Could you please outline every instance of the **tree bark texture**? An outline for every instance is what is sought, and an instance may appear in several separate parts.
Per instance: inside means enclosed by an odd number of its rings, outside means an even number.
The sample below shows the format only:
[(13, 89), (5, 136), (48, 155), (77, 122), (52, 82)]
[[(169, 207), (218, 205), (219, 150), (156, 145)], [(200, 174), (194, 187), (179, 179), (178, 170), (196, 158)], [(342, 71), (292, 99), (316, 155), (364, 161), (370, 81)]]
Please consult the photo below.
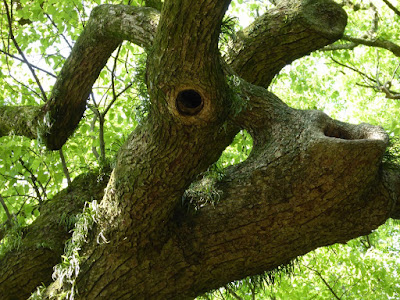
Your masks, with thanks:
[(74, 220), (77, 214), (81, 212), (86, 202), (96, 199), (100, 200), (103, 196), (105, 187), (108, 181), (108, 177), (109, 170), (104, 172), (83, 174), (77, 177), (68, 189), (63, 191), (58, 194), (44, 205), (40, 212), (40, 216), (36, 219), (34, 223), (23, 231), (24, 236), (20, 246), (7, 254), (0, 262), (0, 295), (6, 299), (26, 299), (39, 286), (43, 283), (50, 284), (54, 265), (60, 262), (60, 257), (64, 251), (64, 245), (67, 239), (71, 237), (70, 230), (73, 228)]
[[(68, 232), (64, 227), (51, 225), (58, 223), (53, 212), (67, 207), (67, 216), (80, 210), (87, 199), (103, 197), (96, 223), (80, 253), (82, 259), (76, 285), (78, 299), (188, 299), (236, 279), (270, 270), (318, 247), (348, 240), (368, 233), (391, 217), (399, 217), (399, 176), (395, 169), (384, 168), (382, 158), (388, 143), (387, 134), (379, 127), (366, 124), (355, 125), (339, 122), (318, 111), (303, 111), (290, 108), (281, 100), (265, 89), (284, 65), (340, 38), (346, 25), (346, 13), (332, 1), (283, 1), (238, 35), (225, 61), (218, 54), (218, 39), (221, 22), (230, 1), (226, 0), (165, 0), (160, 14), (157, 9), (111, 5), (96, 7), (87, 26), (77, 42), (58, 79), (49, 102), (42, 107), (46, 120), (45, 138), (50, 149), (58, 149), (79, 123), (92, 84), (114, 48), (124, 39), (145, 46), (150, 53), (147, 64), (147, 84), (150, 97), (149, 117), (134, 130), (120, 151), (103, 196), (104, 180), (90, 188), (85, 188), (79, 178), (74, 181), (72, 190), (64, 192), (45, 205), (41, 215), (27, 230), (21, 246), (0, 262), (0, 293), (6, 299), (25, 299), (39, 282), (50, 283), (53, 264), (59, 261)], [(184, 205), (203, 201), (192, 194), (190, 199), (184, 197), (185, 191), (219, 156), (241, 129), (246, 129), (252, 136), (254, 143), (252, 152), (245, 162), (228, 168), (221, 180), (210, 185), (218, 201), (201, 203), (195, 211)], [(50, 299), (72, 287), (59, 282), (50, 285), (46, 294)], [(37, 232), (47, 226), (52, 229), (46, 237)], [(12, 130), (0, 122), (2, 135)], [(90, 187), (97, 180), (89, 176), (85, 185)], [(14, 130), (18, 134), (36, 137), (33, 133)], [(80, 114), (60, 114), (65, 108)], [(80, 197), (74, 197), (75, 192), (83, 193)], [(22, 108), (13, 108), (19, 114)], [(38, 241), (43, 247), (34, 247)]]

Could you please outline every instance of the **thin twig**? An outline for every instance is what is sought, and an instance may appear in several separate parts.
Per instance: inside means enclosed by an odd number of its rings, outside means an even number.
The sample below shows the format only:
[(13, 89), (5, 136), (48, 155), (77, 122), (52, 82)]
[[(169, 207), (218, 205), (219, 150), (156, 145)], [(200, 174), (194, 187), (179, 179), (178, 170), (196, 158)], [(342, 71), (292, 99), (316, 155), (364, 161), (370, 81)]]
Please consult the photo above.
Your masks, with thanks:
[(376, 47), (385, 49), (392, 52), (395, 56), (400, 57), (400, 46), (390, 41), (380, 39), (372, 40), (361, 38), (352, 37), (347, 35), (343, 35), (342, 40), (344, 40), (352, 42), (358, 44), (363, 44), (361, 45)]
[(218, 291), (222, 299), (226, 299), (225, 298), (223, 294), (220, 289)]
[(341, 66), (349, 69), (357, 73), (373, 82), (376, 80), (363, 72), (355, 68), (342, 63), (336, 60), (332, 57), (331, 56), (331, 60), (335, 62), (336, 63)]
[[(94, 95), (92, 98), (94, 103), (94, 105), (88, 105), (89, 109), (95, 114), (91, 123), (91, 132), (94, 132), (95, 128), (95, 125), (97, 121), (97, 119), (101, 119), (101, 115), (99, 111), (98, 106), (94, 99)], [(102, 155), (104, 154), (101, 152), (101, 157), (99, 154), (95, 146), (93, 144), (92, 149), (92, 151), (94, 155), (99, 162), (103, 159)], [(95, 139), (94, 134), (92, 137), (94, 141)]]
[(3, 208), (5, 211), (7, 218), (8, 221), (11, 221), (12, 217), (4, 200), (2, 196), (0, 194), (0, 201), (3, 207)]
[(114, 84), (115, 76), (115, 72), (117, 64), (117, 61), (120, 51), (122, 45), (119, 46), (114, 62), (113, 69), (111, 73), (112, 87), (113, 98), (112, 100), (106, 108), (104, 112), (102, 114), (103, 117), (105, 117), (109, 110), (118, 98), (120, 96), (128, 89), (132, 86), (133, 83), (128, 84), (121, 92), (117, 94), (115, 88), (115, 82)]
[(67, 166), (65, 158), (63, 153), (62, 148), (60, 148), (59, 153), (61, 160), (64, 174), (66, 177), (68, 185), (69, 187), (71, 184), (71, 180), (69, 172)]
[[(39, 182), (37, 178), (33, 173), (31, 169), (26, 166), (25, 162), (20, 158), (18, 159), (24, 169), (30, 174), (30, 178), (32, 183), (32, 186), (36, 193), (39, 203), (39, 205), (41, 205), (43, 201), (41, 194), (37, 185), (38, 181)], [(23, 175), (22, 173), (21, 175)]]
[(397, 65), (393, 73), (392, 78), (390, 81), (393, 81), (395, 76), (397, 72), (399, 67), (400, 67), (400, 63), (398, 64)]
[(9, 34), (18, 52), (24, 61), (27, 65), (37, 84), (42, 94), (43, 99), (46, 103), (47, 101), (47, 97), (41, 84), (34, 70), (29, 62), (25, 56), (22, 50), (19, 46), (14, 36), (12, 28), (12, 20), (10, 14), (9, 8), (6, 0), (2, 0), (5, 6), (8, 24), (9, 26)]
[(391, 99), (397, 100), (400, 99), (400, 93), (397, 92), (390, 89), (392, 85), (391, 81), (388, 81), (382, 84), (379, 79), (378, 77), (379, 73), (379, 69), (377, 69), (377, 74), (376, 78), (373, 78), (365, 73), (355, 68), (342, 63), (338, 61), (331, 57), (332, 60), (336, 63), (357, 73), (361, 75), (364, 79), (365, 82), (367, 78), (368, 79), (370, 83), (374, 83), (372, 84), (365, 84), (365, 85), (358, 83), (355, 84), (359, 86), (360, 86), (374, 89), (375, 91), (382, 92), (384, 93), (386, 98)]
[(393, 10), (391, 11), (394, 11), (396, 15), (400, 16), (400, 11), (392, 4), (387, 0), (383, 0), (384, 3), (391, 9)]
[[(57, 78), (57, 76), (50, 72), (41, 68), (30, 63), (29, 63), (31, 67), (36, 69), (47, 74), (48, 75), (54, 78)], [(14, 55), (0, 49), (0, 53), (2, 53), (10, 57), (20, 61), (26, 63), (24, 60)]]
[(243, 300), (243, 298), (242, 298), (238, 295), (237, 295), (235, 291), (227, 285), (226, 287), (225, 285), (225, 288), (229, 293), (230, 294), (236, 299), (239, 300)]
[(45, 13), (45, 14), (50, 21), (53, 26), (57, 31), (58, 34), (60, 34), (70, 49), (72, 49), (72, 47), (68, 40), (64, 35), (62, 32), (61, 34), (57, 26), (49, 14)]
[(328, 51), (345, 50), (352, 50), (359, 45), (355, 43), (346, 43), (344, 44), (334, 44), (323, 47), (320, 51)]
[[(15, 189), (16, 191), (18, 196), (21, 197), (25, 197), (25, 199), (21, 206), (20, 207), (18, 211), (15, 215), (16, 216), (18, 216), (21, 212), (23, 208), (28, 200), (28, 197), (24, 195), (20, 195), (16, 189), (15, 187)], [(34, 197), (30, 197), (36, 199), (36, 200), (38, 199)]]
[(6, 198), (19, 197), (23, 197), (25, 198), (38, 200), (38, 198), (34, 196), (27, 194), (23, 194), (19, 193), (16, 189), (16, 195), (4, 196), (3, 195), (4, 200)]
[(341, 298), (337, 295), (333, 289), (325, 279), (319, 271), (312, 268), (308, 266), (304, 265), (307, 268), (312, 271), (322, 280), (325, 285), (329, 290), (332, 294), (337, 300), (341, 300)]
[[(34, 94), (39, 98), (41, 98), (41, 95), (33, 89), (22, 82), (20, 81), (11, 74), (11, 70), (9, 69), (8, 68), (9, 72), (9, 77), (11, 78), (17, 83), (21, 86), (25, 88), (29, 91), (30, 91)], [(25, 94), (27, 93), (22, 93)]]
[[(45, 185), (43, 185), (41, 181), (38, 181), (38, 183), (42, 191), (43, 199), (47, 199), (47, 195), (46, 190), (48, 185), (51, 180), (51, 176), (50, 175)], [(48, 174), (52, 174), (51, 173), (50, 169), (46, 161), (42, 160), (42, 162), (41, 162), (46, 168), (48, 172)], [(39, 158), (41, 158), (41, 156), (33, 150), (31, 149), (33, 148), (28, 148), (28, 151), (32, 152), (33, 154)]]
[[(89, 109), (93, 111), (94, 115), (93, 119), (91, 122), (91, 132), (94, 132), (95, 126), (97, 119), (100, 115), (100, 113), (98, 109), (98, 105), (95, 99), (95, 97), (92, 90), (91, 94), (91, 98), (94, 104), (95, 105), (88, 105)], [(93, 144), (92, 147), (92, 151), (97, 160), (100, 161), (100, 156), (95, 146)], [(92, 136), (92, 139), (95, 140), (95, 138), (96, 137)]]
[(111, 81), (113, 97), (113, 101), (116, 97), (115, 86), (115, 81), (114, 83), (115, 77), (115, 72), (116, 70), (118, 57), (122, 46), (122, 44), (120, 44), (117, 50), (117, 52), (115, 56), (114, 61), (113, 68), (111, 74)]
[(118, 98), (131, 87), (132, 87), (133, 83), (134, 82), (132, 82), (128, 84), (122, 91), (118, 93), (115, 97), (109, 104), (103, 113), (102, 113), (104, 117), (105, 117), (105, 116), (108, 112), (111, 107)]
[(101, 116), (100, 114), (99, 123), (99, 136), (100, 148), (101, 162), (104, 163), (106, 158), (105, 149), (104, 131), (104, 127), (105, 119), (102, 114)]
[[(25, 88), (29, 91), (36, 95), (39, 98), (41, 98), (41, 95), (35, 91), (35, 90), (30, 87), (26, 85), (22, 82), (20, 81), (12, 75), (11, 70), (9, 63), (8, 56), (6, 56), (6, 64), (8, 72), (9, 77), (13, 79), (17, 84)], [(11, 86), (7, 81), (6, 83), (10, 88)], [(13, 88), (11, 89), (15, 92), (16, 92)], [(21, 91), (22, 94), (26, 94), (24, 93)]]

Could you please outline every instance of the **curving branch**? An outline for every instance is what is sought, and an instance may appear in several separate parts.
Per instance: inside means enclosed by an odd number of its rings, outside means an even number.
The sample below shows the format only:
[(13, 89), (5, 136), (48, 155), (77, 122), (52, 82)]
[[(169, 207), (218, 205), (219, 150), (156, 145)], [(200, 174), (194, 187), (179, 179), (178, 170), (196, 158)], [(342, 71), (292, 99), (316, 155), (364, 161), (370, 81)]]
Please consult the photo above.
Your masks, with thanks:
[(59, 78), (54, 86), (49, 100), (43, 108), (43, 139), (48, 149), (59, 149), (76, 128), (86, 108), (86, 102), (93, 84), (113, 51), (129, 35), (129, 40), (142, 46), (149, 46), (158, 14), (154, 9), (117, 5), (103, 5), (94, 9), (89, 20), (59, 75)]
[[(71, 53), (58, 77), (48, 101), (41, 108), (15, 107), (1, 107), (0, 111), (12, 119), (19, 118), (23, 109), (32, 111), (36, 113), (25, 115), (15, 126), (10, 122), (1, 118), (0, 136), (13, 132), (31, 138), (40, 137), (49, 149), (59, 150), (73, 132), (78, 124), (86, 108), (86, 102), (92, 86), (114, 49), (125, 39), (144, 47), (150, 47), (158, 20), (159, 13), (151, 8), (144, 8), (119, 5), (103, 5), (94, 9), (84, 30), (73, 48)], [(25, 126), (21, 126), (25, 122)]]
[(297, 59), (325, 46), (339, 39), (342, 35), (347, 22), (347, 15), (340, 6), (332, 1), (316, 1), (299, 0), (297, 1), (280, 1), (275, 9), (271, 10), (243, 31), (238, 33), (238, 37), (231, 47), (227, 61), (236, 72), (244, 79), (251, 83), (265, 87), (269, 85), (274, 76), (286, 65)]
[(374, 47), (382, 48), (387, 50), (393, 53), (395, 56), (400, 57), (400, 46), (390, 41), (380, 39), (372, 40), (361, 38), (352, 37), (347, 35), (345, 35), (341, 38), (344, 40), (349, 41), (353, 43), (358, 44)]
[[(82, 276), (77, 279), (78, 290), (84, 290), (87, 298), (105, 297), (118, 298), (126, 294), (134, 298), (156, 298), (171, 299), (179, 293), (182, 299), (191, 298), (211, 288), (216, 288), (234, 280), (275, 268), (317, 247), (345, 241), (366, 234), (380, 225), (390, 216), (394, 215), (398, 195), (385, 172), (381, 171), (381, 160), (389, 140), (382, 128), (365, 124), (353, 125), (333, 120), (320, 111), (302, 111), (289, 108), (278, 98), (264, 89), (243, 83), (240, 87), (242, 98), (249, 101), (245, 109), (230, 121), (249, 131), (254, 139), (253, 151), (246, 161), (227, 170), (224, 178), (210, 187), (218, 196), (219, 201), (203, 205), (193, 213), (181, 207), (181, 192), (186, 180), (202, 168), (195, 163), (213, 157), (212, 150), (225, 144), (236, 127), (228, 125), (228, 130), (219, 133), (220, 140), (211, 146), (195, 143), (187, 144), (187, 138), (179, 138), (180, 134), (193, 138), (203, 132), (210, 137), (214, 128), (191, 129), (169, 125), (169, 139), (151, 140), (162, 133), (139, 129), (128, 141), (115, 169), (103, 200), (103, 217), (94, 235), (103, 233), (110, 243), (88, 247), (83, 251), (90, 257), (82, 266)], [(136, 190), (123, 189), (125, 179), (130, 182), (139, 180), (136, 169), (156, 189), (151, 191), (134, 182)], [(146, 168), (143, 164), (150, 156), (159, 161), (162, 170)], [(124, 283), (124, 289), (107, 289), (116, 280)], [(161, 182), (153, 183), (166, 169), (169, 175)], [(112, 275), (104, 276), (101, 270), (112, 270)], [(134, 161), (136, 165), (132, 168), (126, 166), (128, 161)], [(147, 139), (147, 146), (139, 143), (142, 139)], [(178, 177), (180, 171), (189, 176)], [(127, 176), (118, 180), (119, 173)], [(160, 141), (164, 147), (155, 147)], [(163, 261), (163, 267), (159, 267), (159, 260)], [(178, 183), (175, 178), (182, 178)]]

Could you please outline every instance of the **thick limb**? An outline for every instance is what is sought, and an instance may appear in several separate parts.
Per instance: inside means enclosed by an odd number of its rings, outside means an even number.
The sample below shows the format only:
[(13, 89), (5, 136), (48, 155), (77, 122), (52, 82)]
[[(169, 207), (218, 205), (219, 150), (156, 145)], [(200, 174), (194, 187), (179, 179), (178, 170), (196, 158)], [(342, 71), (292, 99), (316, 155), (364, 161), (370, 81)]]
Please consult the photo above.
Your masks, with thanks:
[[(103, 5), (94, 9), (86, 27), (74, 46), (57, 79), (48, 102), (43, 107), (0, 107), (0, 137), (12, 133), (36, 139), (38, 134), (49, 149), (59, 150), (76, 128), (86, 108), (86, 102), (93, 84), (115, 48), (125, 39), (144, 47), (150, 47), (158, 20), (159, 13), (151, 8), (143, 8), (119, 5)], [(9, 121), (18, 118), (18, 123)], [(21, 118), (21, 114), (26, 115)]]
[(319, 1), (298, 0), (294, 1), (279, 1), (277, 7), (268, 11), (246, 29), (239, 33), (230, 50), (227, 60), (230, 65), (241, 77), (249, 82), (260, 86), (267, 87), (278, 72), (286, 65), (298, 58), (302, 57), (335, 41), (342, 36), (347, 23), (347, 15), (339, 5), (329, 0)]
[[(150, 190), (122, 190), (121, 186), (113, 184), (108, 187), (114, 190), (114, 196), (103, 200), (107, 220), (100, 221), (98, 231), (105, 233), (109, 244), (90, 245), (84, 253), (89, 258), (83, 264), (78, 286), (87, 293), (85, 297), (94, 298), (101, 296), (112, 298), (122, 298), (127, 295), (139, 298), (172, 299), (179, 293), (182, 299), (193, 297), (212, 287), (218, 287), (232, 280), (269, 270), (313, 249), (366, 234), (384, 222), (393, 212), (394, 196), (387, 186), (387, 177), (381, 170), (381, 160), (388, 142), (387, 136), (380, 127), (365, 124), (353, 125), (335, 121), (319, 111), (300, 111), (289, 108), (277, 98), (263, 89), (243, 84), (241, 91), (249, 100), (247, 108), (230, 121), (251, 132), (254, 139), (254, 150), (246, 161), (227, 170), (225, 177), (213, 187), (220, 201), (203, 205), (196, 213), (181, 207), (181, 192), (174, 194), (180, 183), (175, 181), (178, 175), (163, 177), (162, 170), (169, 169), (168, 173), (184, 169), (188, 158), (181, 152), (179, 161), (168, 148), (159, 148), (160, 173), (156, 178), (164, 178), (157, 187)], [(179, 137), (170, 141), (178, 149), (187, 147)], [(128, 171), (117, 166), (112, 181)], [(198, 158), (192, 148), (185, 148), (195, 162)], [(125, 289), (114, 289), (112, 284), (123, 281)], [(213, 142), (214, 149), (226, 143), (222, 140)], [(148, 176), (146, 169), (141, 169), (151, 183), (156, 179)], [(128, 155), (121, 162), (137, 157)], [(191, 169), (201, 169), (192, 164)], [(173, 164), (167, 165), (169, 158)], [(142, 186), (135, 181), (134, 186)]]

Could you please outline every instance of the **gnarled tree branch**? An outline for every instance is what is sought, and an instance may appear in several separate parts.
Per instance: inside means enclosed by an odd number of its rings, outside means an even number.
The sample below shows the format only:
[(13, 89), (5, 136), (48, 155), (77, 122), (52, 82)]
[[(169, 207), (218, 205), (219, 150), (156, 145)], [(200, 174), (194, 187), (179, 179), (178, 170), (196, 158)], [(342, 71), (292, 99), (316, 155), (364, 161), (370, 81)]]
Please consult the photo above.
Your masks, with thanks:
[(228, 62), (235, 71), (244, 79), (251, 83), (265, 87), (269, 85), (274, 76), (286, 65), (293, 61), (335, 41), (341, 37), (347, 22), (347, 15), (340, 6), (331, 1), (316, 1), (300, 0), (298, 1), (279, 1), (277, 8), (271, 10), (243, 31), (238, 33), (238, 39), (234, 42), (229, 54)]
[(51, 149), (59, 149), (76, 128), (86, 108), (86, 102), (92, 86), (111, 54), (122, 41), (127, 38), (129, 32), (129, 40), (144, 46), (148, 46), (152, 35), (158, 14), (155, 10), (148, 8), (142, 8), (119, 5), (104, 5), (94, 9), (87, 25), (75, 45), (61, 72), (52, 92), (50, 99), (43, 108), (43, 138), (47, 147)]
[[(178, 293), (182, 299), (191, 298), (211, 288), (221, 286), (232, 280), (274, 268), (317, 247), (345, 241), (367, 233), (381, 224), (392, 214), (395, 203), (394, 195), (387, 186), (386, 176), (381, 173), (380, 163), (388, 141), (387, 136), (381, 128), (365, 124), (353, 125), (335, 121), (319, 111), (299, 111), (290, 108), (264, 89), (250, 86), (244, 83), (240, 90), (249, 100), (248, 107), (232, 121), (251, 132), (254, 140), (253, 152), (246, 161), (227, 170), (226, 176), (213, 187), (219, 196), (219, 202), (201, 207), (197, 212), (191, 214), (185, 209), (180, 209), (180, 193), (172, 195), (179, 187), (175, 175), (165, 179), (157, 191), (152, 190), (151, 200), (145, 190), (126, 191), (120, 190), (124, 183), (112, 181), (107, 193), (115, 196), (103, 200), (104, 208), (113, 205), (112, 212), (124, 212), (129, 204), (125, 199), (136, 201), (136, 193), (140, 194), (140, 202), (133, 203), (130, 213), (114, 216), (109, 207), (106, 220), (123, 231), (106, 231), (101, 222), (97, 231), (106, 234), (109, 244), (97, 245), (88, 252), (91, 272), (86, 272), (79, 278), (78, 287), (88, 292), (87, 297), (92, 298), (101, 295), (111, 298), (121, 297), (125, 294), (139, 298), (154, 298), (173, 299)], [(177, 157), (172, 150), (164, 147), (163, 167), (175, 173), (182, 168), (186, 155), (182, 153)], [(119, 173), (127, 174), (122, 165), (137, 156), (128, 155), (120, 159), (113, 176), (117, 178)], [(107, 289), (107, 282), (117, 280), (125, 283), (123, 290)], [(194, 161), (198, 152), (181, 145), (179, 138), (173, 140), (174, 147), (185, 148)], [(141, 139), (152, 137), (146, 134), (139, 136), (127, 144), (133, 146)], [(105, 277), (100, 274), (103, 269), (112, 270), (112, 276)], [(172, 268), (157, 267), (160, 260)], [(149, 173), (145, 173), (147, 180), (154, 181)], [(174, 207), (176, 212), (172, 215), (169, 207)], [(142, 173), (151, 171), (139, 167)], [(84, 263), (83, 269), (90, 267)], [(96, 258), (95, 264), (90, 258)]]
[[(31, 138), (36, 138), (38, 133), (48, 148), (53, 150), (60, 149), (77, 126), (86, 108), (86, 102), (92, 86), (111, 54), (121, 41), (125, 39), (144, 47), (150, 47), (158, 20), (159, 13), (151, 8), (144, 8), (119, 5), (103, 5), (94, 9), (87, 25), (73, 48), (71, 53), (57, 79), (48, 102), (41, 108), (16, 108), (2, 107), (1, 111), (14, 119), (20, 116), (21, 110), (33, 110), (35, 114), (28, 114), (18, 122), (18, 127), (13, 125), (7, 120), (0, 120), (3, 124), (0, 128), (1, 135), (9, 134), (12, 130), (16, 134), (25, 135)], [(26, 120), (25, 126), (19, 126)]]
[[(229, 1), (170, 1), (165, 1), (148, 64), (147, 81), (152, 103), (149, 117), (136, 128), (120, 151), (102, 202), (97, 223), (81, 252), (82, 261), (76, 283), (81, 299), (107, 298), (168, 299), (194, 297), (200, 293), (239, 278), (271, 269), (317, 247), (343, 241), (365, 234), (385, 221), (387, 217), (397, 215), (397, 181), (381, 168), (381, 159), (389, 140), (381, 128), (364, 124), (356, 126), (335, 121), (318, 111), (306, 112), (292, 109), (263, 88), (250, 85), (222, 68), (217, 47), (219, 26)], [(234, 70), (251, 82), (267, 85), (271, 78), (288, 62), (341, 37), (346, 20), (342, 10), (330, 1), (298, 1), (301, 14), (296, 12), (292, 1), (280, 1), (280, 8), (269, 13), (243, 42), (248, 41), (232, 58), (230, 63)], [(214, 186), (220, 201), (214, 205), (205, 205), (192, 214), (181, 207), (182, 196), (197, 175), (214, 163), (238, 131), (243, 128), (250, 132), (254, 141), (253, 151), (246, 161), (227, 170), (224, 178)], [(120, 18), (106, 23), (99, 13), (103, 6), (92, 14), (92, 21), (104, 29), (101, 34), (92, 27), (93, 34), (85, 33), (80, 45), (84, 45), (85, 39), (94, 36), (96, 41), (106, 41), (92, 70), (96, 71), (106, 59), (105, 52), (109, 51), (130, 33), (121, 29), (126, 11), (122, 9)], [(76, 63), (81, 58), (73, 54), (61, 76), (62, 86), (69, 81), (68, 74), (83, 73)], [(249, 74), (253, 67), (243, 49), (249, 50), (265, 70)], [(270, 54), (281, 54), (278, 65), (267, 68), (272, 58), (261, 55), (267, 50), (263, 43), (273, 50)], [(10, 273), (6, 270), (8, 282), (20, 283), (23, 272)], [(15, 297), (16, 290), (8, 291), (2, 288), (7, 298)], [(86, 84), (93, 79), (91, 75), (81, 74)], [(99, 243), (95, 238), (101, 235), (108, 243)], [(47, 256), (57, 261), (58, 253)], [(116, 12), (118, 6), (111, 6), (109, 10)], [(11, 265), (20, 263), (11, 257)], [(269, 19), (275, 27), (264, 23)], [(62, 238), (55, 245), (60, 248)], [(86, 100), (82, 93), (80, 102)], [(66, 234), (58, 229), (56, 234)], [(106, 36), (112, 31), (112, 39)]]

